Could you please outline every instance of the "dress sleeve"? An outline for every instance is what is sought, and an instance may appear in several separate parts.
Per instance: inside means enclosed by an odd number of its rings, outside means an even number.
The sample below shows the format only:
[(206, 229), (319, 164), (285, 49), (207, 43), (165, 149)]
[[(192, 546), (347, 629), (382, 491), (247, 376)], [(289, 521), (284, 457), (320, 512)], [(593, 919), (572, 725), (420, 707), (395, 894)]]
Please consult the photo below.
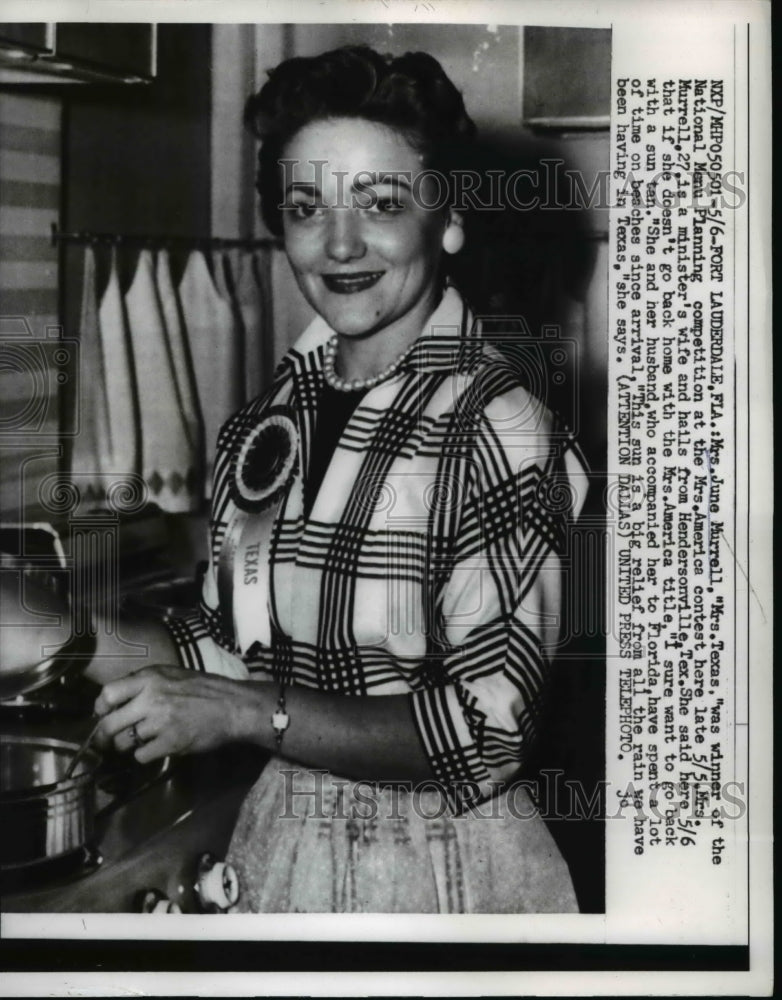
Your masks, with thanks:
[(532, 398), (517, 391), (494, 400), (482, 413), (468, 458), (460, 467), (443, 460), (438, 474), (447, 496), (449, 480), (467, 483), (458, 514), (445, 532), (452, 540), (443, 547), (438, 541), (445, 525), (433, 525), (434, 568), (432, 622), (433, 640), (425, 687), (410, 694), (414, 722), (435, 776), (449, 789), (458, 808), (486, 797), (518, 772), (536, 735), (554, 646), (559, 639), (562, 604), (562, 575), (570, 522), (582, 505), (587, 484), (584, 468), (567, 437), (554, 435), (551, 414), (538, 405), (532, 423), (523, 406)]
[(213, 673), (236, 679), (247, 679), (249, 675), (247, 667), (221, 629), (214, 564), (211, 559), (205, 576), (198, 610), (182, 616), (167, 616), (163, 621), (176, 646), (181, 664), (185, 668)]

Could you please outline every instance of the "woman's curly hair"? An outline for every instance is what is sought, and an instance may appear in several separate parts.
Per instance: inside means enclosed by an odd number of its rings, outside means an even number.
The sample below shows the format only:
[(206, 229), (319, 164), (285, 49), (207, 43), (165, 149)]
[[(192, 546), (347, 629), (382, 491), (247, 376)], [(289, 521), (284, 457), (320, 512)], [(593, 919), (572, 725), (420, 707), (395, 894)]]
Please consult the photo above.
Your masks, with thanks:
[(278, 236), (282, 232), (280, 176), (279, 162), (288, 143), (302, 127), (313, 121), (337, 117), (356, 117), (386, 125), (400, 131), (413, 148), (423, 155), (426, 168), (439, 171), (447, 181), (452, 170), (459, 168), (460, 152), (475, 133), (475, 125), (466, 112), (461, 95), (434, 56), (419, 51), (396, 57), (381, 54), (366, 46), (345, 46), (314, 57), (297, 57), (286, 60), (269, 73), (269, 78), (259, 92), (248, 99), (243, 120), (261, 142), (256, 186), (260, 195), (263, 218), (270, 231)]

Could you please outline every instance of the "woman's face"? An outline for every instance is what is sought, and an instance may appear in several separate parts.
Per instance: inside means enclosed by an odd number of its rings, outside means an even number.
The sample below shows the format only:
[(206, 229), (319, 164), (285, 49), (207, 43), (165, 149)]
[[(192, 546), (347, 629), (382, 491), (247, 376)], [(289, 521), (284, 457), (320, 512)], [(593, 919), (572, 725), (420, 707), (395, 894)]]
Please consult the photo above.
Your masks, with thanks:
[(341, 118), (313, 122), (302, 128), (287, 145), (282, 166), (284, 198), (283, 229), (286, 250), (298, 283), (307, 300), (335, 331), (351, 339), (383, 334), (385, 354), (393, 346), (403, 350), (418, 334), (436, 305), (439, 293), (437, 276), (447, 213), (441, 208), (425, 208), (438, 202), (438, 182), (429, 175), (421, 179), (422, 159), (402, 135), (389, 127), (360, 119)]

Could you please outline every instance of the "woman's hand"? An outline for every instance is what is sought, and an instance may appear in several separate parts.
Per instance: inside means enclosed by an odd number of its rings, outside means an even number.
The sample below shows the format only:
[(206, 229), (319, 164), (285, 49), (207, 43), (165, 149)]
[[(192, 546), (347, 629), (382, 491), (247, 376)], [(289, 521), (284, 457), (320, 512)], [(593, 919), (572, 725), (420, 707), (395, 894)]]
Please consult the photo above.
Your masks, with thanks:
[(236, 737), (232, 729), (242, 697), (243, 683), (212, 675), (193, 672), (174, 665), (153, 665), (106, 684), (95, 704), (95, 712), (103, 718), (96, 737), (99, 744), (106, 746), (112, 743), (118, 751), (135, 750), (134, 756), (140, 764), (170, 755), (204, 751), (218, 747)]
[[(278, 751), (272, 722), (280, 687), (267, 681), (241, 680), (188, 670), (174, 665), (152, 665), (107, 683), (95, 704), (95, 712), (103, 718), (96, 737), (99, 744), (112, 745), (121, 752), (132, 751), (140, 764), (170, 755), (206, 751), (234, 741), (250, 742), (272, 752)], [(287, 690), (286, 697), (290, 726), (285, 732), (282, 749), (286, 758), (359, 780), (430, 779), (432, 772), (415, 731), (407, 695), (347, 697), (294, 686)]]

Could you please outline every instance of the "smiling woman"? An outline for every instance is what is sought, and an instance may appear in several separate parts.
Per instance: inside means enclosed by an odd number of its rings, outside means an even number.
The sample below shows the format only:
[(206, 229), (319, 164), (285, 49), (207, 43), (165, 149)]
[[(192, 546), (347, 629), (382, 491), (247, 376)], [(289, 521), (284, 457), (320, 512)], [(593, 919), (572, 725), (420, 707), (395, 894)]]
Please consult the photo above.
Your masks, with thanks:
[(460, 96), (435, 60), (421, 52), (394, 59), (361, 47), (283, 63), (248, 106), (246, 115), (262, 139), (259, 180), (265, 218), (283, 239), (298, 284), (318, 315), (280, 365), (271, 388), (226, 422), (219, 437), (211, 525), (211, 558), (199, 613), (146, 630), (152, 665), (129, 676), (97, 658), (92, 675), (106, 684), (95, 708), (103, 717), (101, 736), (144, 761), (239, 740), (257, 743), (275, 754), (243, 805), (229, 854), (243, 885), (239, 908), (250, 911), (563, 912), (577, 908), (567, 867), (518, 776), (536, 736), (560, 617), (563, 560), (570, 522), (583, 503), (584, 471), (571, 435), (522, 384), (514, 367), (495, 350), (456, 289), (446, 281), (444, 263), (464, 242), (463, 222), (445, 197), (457, 146), (474, 131)]
[[(397, 132), (387, 126), (358, 119), (339, 118), (311, 123), (300, 130), (284, 150), (290, 162), (292, 181), (286, 191), (283, 227), (286, 249), (298, 283), (306, 299), (339, 335), (339, 359), (345, 379), (373, 377), (410, 348), (440, 299), (439, 264), (447, 232), (461, 224), (449, 212), (425, 207), (404, 178), (418, 175), (423, 169), (422, 156)], [(383, 166), (381, 171), (369, 172), (370, 163)], [(318, 182), (308, 180), (319, 166)]]

